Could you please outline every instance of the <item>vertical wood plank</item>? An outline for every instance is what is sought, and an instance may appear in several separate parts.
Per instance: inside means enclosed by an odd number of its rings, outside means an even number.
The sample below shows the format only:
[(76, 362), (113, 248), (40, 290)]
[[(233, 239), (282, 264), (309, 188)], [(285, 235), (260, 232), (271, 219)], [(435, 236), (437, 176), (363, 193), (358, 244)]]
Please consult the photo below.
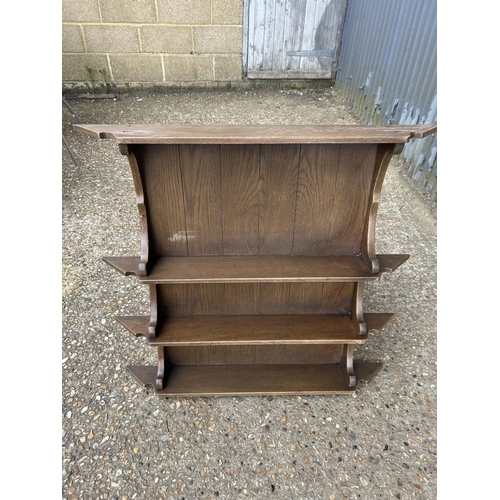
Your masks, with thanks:
[(201, 283), (197, 284), (191, 284), (189, 285), (192, 303), (192, 315), (219, 315), (224, 314), (224, 297), (225, 293), (224, 290), (225, 284), (221, 283)]
[[(285, 20), (285, 52), (308, 50), (303, 44), (304, 31), (305, 27), (305, 12), (308, 0), (287, 0), (287, 17)], [(288, 56), (287, 63), (284, 69), (291, 70), (296, 70), (300, 69), (302, 57), (296, 56)]]
[(350, 314), (352, 310), (352, 303), (355, 283), (332, 283), (326, 282), (322, 284), (322, 289), (321, 304), (318, 310), (317, 314)]
[(330, 221), (333, 216), (334, 202), (336, 191), (340, 145), (303, 145), (301, 149), (299, 175), (297, 195), (297, 203), (293, 249), (294, 255), (328, 255), (333, 253), (332, 242), (329, 237), (330, 227)]
[(254, 69), (256, 70), (263, 69), (265, 38), (264, 39), (265, 31), (265, 19), (266, 3), (253, 0), (248, 0), (251, 1), (250, 14), (250, 23), (249, 33), (252, 38), (249, 42), (249, 69)]
[(225, 346), (225, 364), (254, 364), (256, 361), (256, 345), (248, 345), (246, 346)]
[(256, 255), (258, 246), (259, 206), (259, 167), (260, 145), (221, 145), (221, 165), (223, 240), (224, 255)]
[(258, 314), (259, 310), (260, 284), (258, 283), (227, 283), (225, 286), (225, 314), (230, 315), (235, 315)]
[(342, 144), (340, 151), (337, 180), (329, 237), (332, 242), (334, 255), (356, 255), (362, 253), (362, 245), (365, 224), (368, 213), (372, 182), (377, 155), (378, 146), (371, 144)]
[(293, 231), (295, 215), (299, 158), (300, 147), (296, 145), (261, 145), (260, 191), (260, 201), (259, 244), (258, 250), (260, 255), (291, 255), (293, 243)]
[(138, 152), (138, 159), (146, 195), (145, 199), (148, 215), (148, 225), (150, 244), (150, 250), (153, 256), (187, 256), (187, 239), (185, 213), (183, 199), (183, 190), (178, 149), (178, 145), (149, 145), (145, 147), (135, 148)]
[[(318, 3), (322, 0), (307, 0), (304, 16), (304, 23), (302, 45), (302, 50), (314, 50), (314, 36), (316, 29), (316, 19), (318, 8)], [(317, 58), (307, 57), (300, 57), (300, 69), (306, 71), (311, 69), (315, 69), (315, 64), (317, 67)]]
[(354, 287), (354, 283), (290, 283), (288, 314), (351, 314)]
[(301, 364), (314, 363), (316, 358), (316, 350), (317, 346), (314, 344), (310, 345), (286, 345), (285, 354), (286, 363), (296, 364)]
[(255, 345), (255, 363), (258, 364), (275, 364), (273, 363), (281, 364), (286, 362), (286, 345)]
[(180, 284), (165, 284), (161, 285), (156, 285), (158, 306), (158, 314), (164, 316), (188, 316), (193, 314), (192, 301), (190, 285)]
[[(257, 283), (239, 283), (235, 284), (225, 284), (225, 314), (229, 315), (244, 314), (257, 314), (259, 302), (259, 288), (261, 286)], [(246, 364), (255, 363), (256, 353), (256, 345), (243, 345), (241, 346), (226, 346), (226, 363), (231, 364)]]
[(325, 71), (332, 72), (332, 58), (319, 58), (312, 56), (286, 56), (287, 51), (333, 50), (340, 45), (340, 37), (347, 4), (345, 0), (246, 0), (245, 5), (249, 10), (245, 18), (249, 27), (244, 29), (245, 36), (244, 43), (244, 67), (250, 78), (259, 78), (261, 73), (265, 72), (267, 78), (287, 78), (290, 71), (301, 72), (309, 78), (325, 77)]
[(274, 42), (274, 28), (276, 23), (275, 14), (275, 4), (276, 0), (265, 0), (265, 15), (264, 36), (263, 59), (263, 69), (266, 70), (272, 69), (272, 62)]
[(322, 345), (317, 343), (315, 353), (310, 362), (313, 363), (323, 364), (324, 363), (340, 363), (342, 358), (343, 350), (343, 345), (326, 344)]
[(221, 208), (220, 150), (218, 145), (179, 145), (184, 190), (184, 202), (186, 214), (186, 231), (189, 236), (188, 245), (188, 256), (210, 256), (223, 255), (223, 238), (222, 231)]
[(286, 19), (286, 0), (275, 0), (274, 13), (273, 39), (270, 48), (271, 49), (270, 56), (270, 68), (283, 68), (285, 55), (284, 46), (284, 34)]
[(226, 349), (231, 346), (218, 345), (220, 346), (199, 346), (195, 347), (196, 353), (196, 365), (213, 365), (226, 364)]
[[(165, 348), (165, 352), (167, 359), (168, 365), (180, 366), (181, 365), (197, 365), (196, 351), (196, 347), (175, 347), (169, 346)], [(167, 371), (167, 378), (168, 376), (168, 369)]]
[(289, 306), (288, 310), (289, 314), (317, 314), (322, 304), (322, 296), (323, 288), (322, 283), (290, 283)]
[(287, 314), (289, 305), (290, 287), (291, 283), (285, 283), (261, 283), (259, 289), (259, 314)]

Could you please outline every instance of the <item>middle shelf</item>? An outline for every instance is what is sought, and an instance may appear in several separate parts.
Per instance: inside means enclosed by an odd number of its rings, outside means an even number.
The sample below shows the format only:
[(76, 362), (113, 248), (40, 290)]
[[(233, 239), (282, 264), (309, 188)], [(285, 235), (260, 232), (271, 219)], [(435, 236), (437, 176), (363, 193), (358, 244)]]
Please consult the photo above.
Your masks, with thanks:
[[(366, 340), (368, 335), (359, 335), (359, 326), (347, 315), (321, 314), (317, 315), (305, 314), (275, 314), (273, 315), (211, 315), (168, 317), (163, 318), (157, 337), (148, 341), (150, 345), (161, 346), (243, 345), (284, 344), (363, 344)], [(115, 319), (136, 336), (147, 335), (150, 318), (146, 316), (119, 316)], [(365, 313), (364, 318), (368, 332), (380, 332), (393, 317), (393, 313)]]

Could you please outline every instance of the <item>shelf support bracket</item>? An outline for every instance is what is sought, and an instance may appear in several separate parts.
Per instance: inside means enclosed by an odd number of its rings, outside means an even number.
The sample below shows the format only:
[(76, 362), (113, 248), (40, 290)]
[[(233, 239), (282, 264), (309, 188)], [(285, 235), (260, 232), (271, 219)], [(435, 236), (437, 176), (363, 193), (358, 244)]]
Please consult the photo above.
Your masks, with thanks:
[(158, 346), (158, 367), (155, 384), (156, 390), (159, 391), (163, 390), (165, 382), (166, 367), (167, 363), (167, 359), (164, 346)]
[(136, 200), (139, 214), (140, 240), (141, 245), (140, 258), (137, 273), (138, 276), (146, 276), (148, 273), (149, 246), (148, 227), (148, 220), (145, 200), (145, 196), (139, 166), (135, 153), (127, 144), (119, 144), (119, 149), (122, 155), (127, 156), (131, 170), (136, 193)]
[(155, 339), (157, 335), (158, 321), (158, 308), (157, 291), (156, 284), (152, 283), (154, 284), (150, 284), (150, 318), (146, 337), (149, 342)]
[(358, 336), (367, 336), (367, 326), (364, 318), (363, 309), (364, 282), (356, 282), (354, 285), (354, 289), (352, 303), (352, 309), (351, 316), (353, 320), (357, 323), (358, 327)]
[(368, 216), (365, 224), (362, 245), (362, 255), (365, 262), (366, 262), (372, 273), (376, 273), (380, 272), (380, 264), (375, 252), (375, 239), (376, 219), (381, 197), (381, 191), (385, 175), (391, 159), (397, 149), (398, 144), (379, 144), (378, 149), (370, 196)]
[(344, 373), (349, 387), (356, 387), (357, 383), (356, 377), (354, 371), (353, 352), (353, 348), (354, 348), (353, 344), (346, 344), (345, 343), (341, 362)]

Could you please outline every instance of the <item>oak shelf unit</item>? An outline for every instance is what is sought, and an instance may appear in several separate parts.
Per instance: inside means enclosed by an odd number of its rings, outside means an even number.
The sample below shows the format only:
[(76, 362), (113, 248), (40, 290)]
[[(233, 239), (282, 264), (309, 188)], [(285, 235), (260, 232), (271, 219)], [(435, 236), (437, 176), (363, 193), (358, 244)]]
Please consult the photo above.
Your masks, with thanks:
[(97, 138), (114, 140), (128, 159), (134, 182), (140, 223), (141, 255), (103, 257), (107, 264), (125, 276), (133, 275), (150, 290), (150, 313), (146, 316), (119, 316), (116, 320), (136, 336), (140, 336), (159, 353), (156, 366), (133, 366), (127, 368), (140, 383), (154, 388), (158, 396), (338, 394), (354, 392), (360, 381), (368, 382), (383, 365), (379, 363), (354, 363), (354, 346), (367, 342), (369, 332), (380, 332), (393, 317), (392, 313), (364, 313), (363, 308), (364, 282), (380, 279), (382, 273), (393, 272), (410, 256), (375, 254), (375, 223), (383, 180), (392, 154), (400, 153), (405, 142), (435, 133), (437, 126), (301, 126), (77, 125), (73, 128)]

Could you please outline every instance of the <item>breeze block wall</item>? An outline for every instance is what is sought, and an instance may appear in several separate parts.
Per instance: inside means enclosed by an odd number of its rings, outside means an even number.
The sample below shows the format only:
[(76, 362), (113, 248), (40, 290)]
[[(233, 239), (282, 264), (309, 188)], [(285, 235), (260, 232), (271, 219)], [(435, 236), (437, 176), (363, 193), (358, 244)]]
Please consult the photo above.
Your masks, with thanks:
[(62, 0), (62, 67), (63, 87), (89, 86), (91, 82), (87, 68), (92, 69), (92, 77), (98, 87), (106, 83), (117, 86), (137, 84), (141, 86), (179, 84), (203, 85), (220, 82), (242, 82), (242, 28), (243, 0)]

